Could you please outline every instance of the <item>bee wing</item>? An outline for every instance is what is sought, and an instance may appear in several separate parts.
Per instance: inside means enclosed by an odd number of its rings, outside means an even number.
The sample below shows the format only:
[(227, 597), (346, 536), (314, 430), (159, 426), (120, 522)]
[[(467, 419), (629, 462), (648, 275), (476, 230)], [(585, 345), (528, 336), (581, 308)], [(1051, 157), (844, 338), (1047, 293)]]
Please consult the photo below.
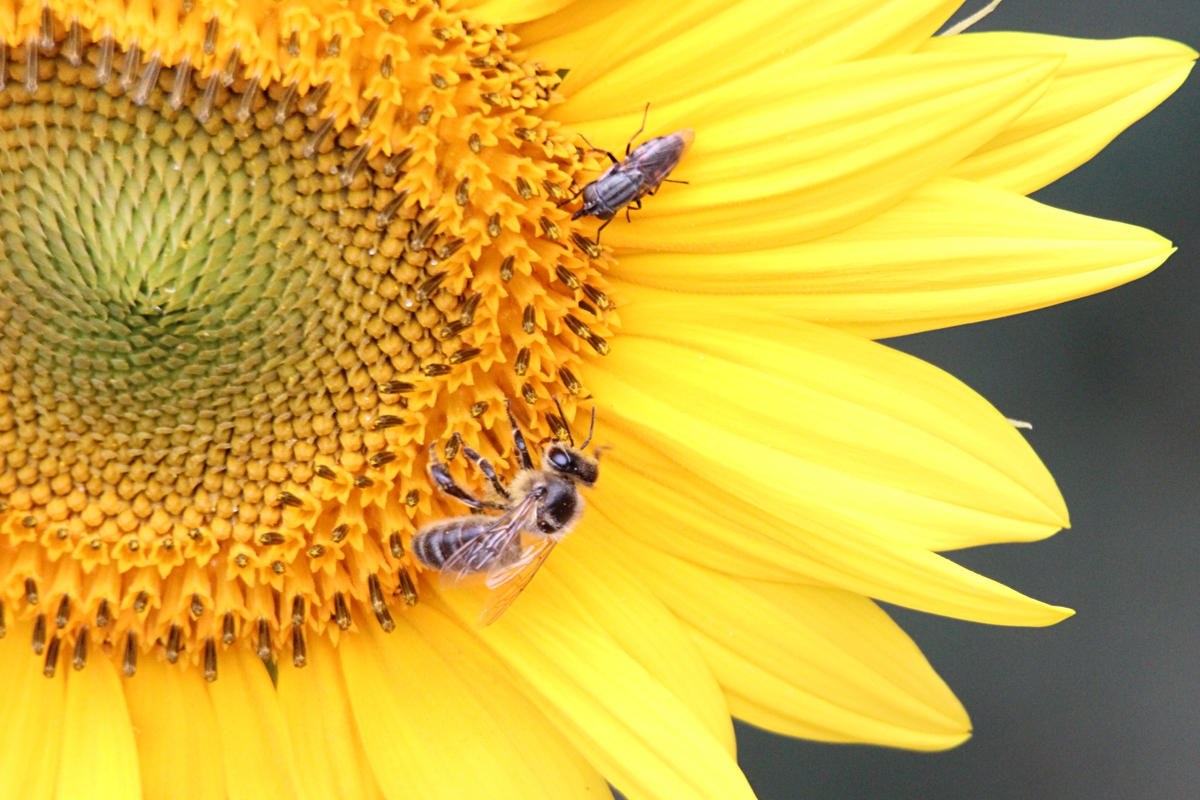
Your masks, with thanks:
[(463, 545), (446, 559), (440, 568), (439, 585), (443, 588), (452, 588), (460, 583), (465, 576), (484, 571), (489, 564), (493, 564), (518, 543), (521, 531), (532, 522), (538, 498), (530, 493), (505, 514), (495, 518), (493, 523), (478, 536)]
[(528, 585), (554, 548), (556, 540), (541, 537), (527, 547), (518, 561), (489, 573), (487, 580), (487, 587), (493, 590), (488, 597), (479, 618), (479, 624), (484, 627), (496, 621)]

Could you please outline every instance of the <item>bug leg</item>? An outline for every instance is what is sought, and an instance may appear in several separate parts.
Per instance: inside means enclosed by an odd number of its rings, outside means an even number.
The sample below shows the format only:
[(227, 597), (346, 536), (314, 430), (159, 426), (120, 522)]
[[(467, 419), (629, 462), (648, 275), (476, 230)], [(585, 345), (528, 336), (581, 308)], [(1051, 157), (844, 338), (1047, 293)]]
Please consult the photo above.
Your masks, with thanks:
[(464, 455), (479, 468), (480, 471), (488, 478), (496, 492), (502, 497), (506, 499), (510, 499), (510, 495), (503, 484), (498, 477), (493, 466), (488, 459), (470, 447), (464, 446), (463, 451)]
[(650, 103), (648, 102), (646, 105), (641, 126), (630, 139), (627, 145), (625, 153), (626, 157), (630, 154), (633, 141), (644, 131), (648, 116), (648, 111)]
[(687, 185), (691, 183), (689, 181), (664, 178), (662, 182), (667, 182), (672, 183), (683, 184)]
[(604, 153), (611, 160), (613, 164), (619, 164), (619, 161), (612, 152), (592, 145), (588, 139), (581, 134), (579, 134), (592, 151)]
[[(625, 208), (626, 214), (627, 222), (631, 222), (630, 212), (632, 208), (640, 211), (643, 205), (640, 197), (631, 204)], [(656, 192), (652, 191), (648, 193), (652, 195)]]
[(572, 202), (581, 195), (586, 187), (581, 188), (575, 193), (568, 198), (563, 200), (556, 204), (556, 207), (561, 207), (568, 204)]
[(503, 505), (480, 500), (472, 495), (456, 483), (450, 474), (447, 467), (436, 456), (436, 445), (431, 443), (429, 472), (440, 491), (444, 494), (455, 499), (476, 510), (487, 509), (503, 509)]
[(600, 244), (600, 234), (606, 226), (612, 222), (612, 217), (603, 223), (597, 230), (595, 241), (598, 248)]
[(512, 429), (514, 440), (514, 444), (519, 454), (522, 468), (528, 470), (534, 469), (532, 461), (528, 452), (525, 440), (512, 413), (510, 402), (506, 400), (506, 408)]

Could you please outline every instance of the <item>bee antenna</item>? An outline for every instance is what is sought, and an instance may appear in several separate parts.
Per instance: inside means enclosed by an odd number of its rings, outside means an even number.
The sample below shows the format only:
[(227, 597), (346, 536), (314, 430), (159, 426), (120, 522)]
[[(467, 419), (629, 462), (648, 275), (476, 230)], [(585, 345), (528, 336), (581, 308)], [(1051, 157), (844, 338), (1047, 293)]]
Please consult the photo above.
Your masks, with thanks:
[(596, 410), (594, 405), (591, 411), (591, 419), (587, 438), (580, 447), (581, 450), (586, 448), (592, 439), (593, 435), (596, 416)]
[(574, 447), (575, 443), (569, 426), (566, 421), (565, 414), (557, 397), (558, 396), (553, 396), (552, 398), (558, 410), (561, 421), (562, 420), (568, 436), (569, 443)]

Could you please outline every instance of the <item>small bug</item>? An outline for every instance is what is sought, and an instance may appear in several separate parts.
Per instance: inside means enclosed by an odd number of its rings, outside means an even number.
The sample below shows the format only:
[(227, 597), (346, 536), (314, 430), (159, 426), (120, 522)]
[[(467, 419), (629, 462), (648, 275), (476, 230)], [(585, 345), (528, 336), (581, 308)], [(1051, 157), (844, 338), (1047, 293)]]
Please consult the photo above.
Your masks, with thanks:
[(605, 221), (597, 230), (596, 241), (598, 245), (600, 233), (623, 207), (629, 220), (629, 207), (640, 209), (642, 197), (655, 194), (664, 182), (683, 183), (687, 181), (673, 181), (666, 178), (678, 165), (694, 140), (694, 130), (686, 129), (648, 140), (631, 151), (632, 143), (645, 129), (649, 106), (647, 103), (641, 126), (627, 143), (624, 160), (620, 160), (611, 152), (594, 147), (584, 138), (590, 147), (607, 155), (613, 163), (600, 177), (584, 186), (581, 190), (563, 203), (567, 203), (582, 195), (584, 204), (572, 216), (572, 221), (588, 215)]

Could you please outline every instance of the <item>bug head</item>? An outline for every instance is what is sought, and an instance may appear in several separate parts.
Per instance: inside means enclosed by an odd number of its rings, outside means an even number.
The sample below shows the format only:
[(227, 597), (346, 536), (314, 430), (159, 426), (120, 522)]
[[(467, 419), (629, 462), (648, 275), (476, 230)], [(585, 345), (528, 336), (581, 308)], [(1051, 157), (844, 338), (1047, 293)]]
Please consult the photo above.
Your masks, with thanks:
[(543, 453), (543, 468), (549, 470), (577, 483), (590, 487), (594, 485), (598, 477), (599, 466), (598, 460), (588, 455), (581, 450), (565, 443), (556, 441), (549, 445)]

